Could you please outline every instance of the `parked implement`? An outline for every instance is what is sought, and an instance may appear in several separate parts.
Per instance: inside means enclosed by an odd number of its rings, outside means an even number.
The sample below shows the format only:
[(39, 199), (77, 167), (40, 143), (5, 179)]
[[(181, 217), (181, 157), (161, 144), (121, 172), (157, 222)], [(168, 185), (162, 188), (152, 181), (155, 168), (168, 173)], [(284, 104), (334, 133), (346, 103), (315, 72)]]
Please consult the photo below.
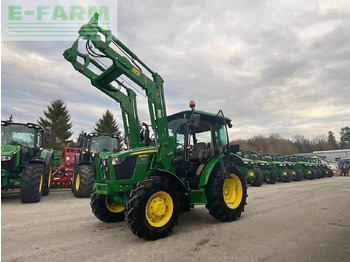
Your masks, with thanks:
[(23, 203), (28, 203), (39, 202), (41, 197), (49, 194), (52, 170), (52, 162), (53, 150), (43, 150), (42, 147), (49, 135), (40, 125), (31, 123), (14, 123), (6, 121), (1, 121), (1, 186), (2, 190), (20, 188), (20, 198)]
[(81, 151), (75, 155), (74, 172), (72, 187), (72, 191), (75, 197), (81, 198), (86, 197), (90, 197), (90, 195), (93, 191), (93, 187), (95, 179), (96, 168), (99, 169), (101, 164), (100, 161), (102, 158), (106, 158), (107, 156), (120, 151), (119, 144), (119, 137), (115, 134), (106, 134), (94, 133), (86, 134), (86, 132), (80, 141)]
[[(77, 70), (90, 78), (93, 85), (109, 95), (121, 93), (121, 89), (111, 85), (122, 76), (128, 78), (145, 92), (148, 100), (149, 113), (155, 140), (155, 146), (151, 146), (140, 140), (136, 106), (132, 115), (128, 114), (128, 122), (123, 111), (124, 126), (129, 127), (125, 135), (134, 137), (131, 149), (101, 159), (101, 170), (96, 172), (96, 192), (92, 195), (91, 208), (96, 217), (103, 221), (109, 222), (124, 220), (124, 210), (128, 226), (135, 235), (147, 239), (155, 239), (167, 236), (172, 230), (176, 223), (181, 210), (187, 210), (193, 205), (205, 204), (211, 215), (222, 221), (232, 221), (241, 216), (246, 203), (247, 191), (244, 178), (237, 166), (241, 159), (232, 153), (228, 143), (227, 127), (231, 127), (231, 120), (223, 115), (222, 111), (213, 114), (194, 110), (194, 100), (190, 104), (191, 110), (183, 111), (167, 117), (162, 78), (145, 64), (119, 40), (108, 31), (98, 26), (96, 14), (87, 25), (81, 27), (78, 34), (87, 41), (87, 49), (90, 55), (84, 54), (78, 51), (78, 39), (71, 48), (64, 51), (64, 56)], [(96, 56), (109, 60), (107, 68), (99, 65)], [(91, 64), (98, 68), (100, 72), (87, 73)], [(77, 57), (84, 58), (81, 64)]]
[[(58, 153), (55, 152), (54, 159), (53, 164), (54, 162), (54, 170), (52, 174), (52, 186), (55, 187), (62, 187), (66, 185), (67, 185), (71, 186), (72, 182), (73, 172), (74, 167), (75, 155), (80, 153), (81, 149), (79, 148), (67, 147), (63, 147), (62, 151)], [(58, 162), (58, 167), (57, 165)]]

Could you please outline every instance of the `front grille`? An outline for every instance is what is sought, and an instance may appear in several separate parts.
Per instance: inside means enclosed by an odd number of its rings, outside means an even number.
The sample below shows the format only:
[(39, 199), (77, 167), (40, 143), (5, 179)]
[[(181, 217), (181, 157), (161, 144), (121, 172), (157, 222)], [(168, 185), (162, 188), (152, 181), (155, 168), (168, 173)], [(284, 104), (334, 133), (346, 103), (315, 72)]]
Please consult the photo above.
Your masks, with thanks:
[(114, 165), (114, 169), (116, 181), (117, 180), (131, 179), (133, 176), (135, 166), (137, 158), (137, 156), (132, 156), (128, 157), (121, 163), (117, 165)]
[(5, 161), (1, 161), (1, 169), (12, 170), (13, 170), (15, 165), (16, 159), (16, 155), (15, 155), (9, 160)]

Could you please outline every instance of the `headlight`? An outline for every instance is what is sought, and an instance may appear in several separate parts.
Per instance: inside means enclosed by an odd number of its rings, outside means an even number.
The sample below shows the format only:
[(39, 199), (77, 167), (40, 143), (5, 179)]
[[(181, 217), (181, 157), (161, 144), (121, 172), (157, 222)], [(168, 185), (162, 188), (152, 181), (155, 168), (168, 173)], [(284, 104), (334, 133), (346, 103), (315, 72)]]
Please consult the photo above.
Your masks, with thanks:
[(8, 156), (1, 156), (1, 161), (7, 161), (11, 160), (12, 156), (12, 155)]
[(122, 163), (126, 158), (124, 157), (120, 157), (122, 158), (113, 158), (112, 161), (112, 165), (118, 165)]
[(70, 159), (71, 158), (67, 156), (66, 159), (66, 161), (69, 161)]
[(103, 166), (107, 166), (107, 159), (102, 159), (104, 160), (101, 160)]

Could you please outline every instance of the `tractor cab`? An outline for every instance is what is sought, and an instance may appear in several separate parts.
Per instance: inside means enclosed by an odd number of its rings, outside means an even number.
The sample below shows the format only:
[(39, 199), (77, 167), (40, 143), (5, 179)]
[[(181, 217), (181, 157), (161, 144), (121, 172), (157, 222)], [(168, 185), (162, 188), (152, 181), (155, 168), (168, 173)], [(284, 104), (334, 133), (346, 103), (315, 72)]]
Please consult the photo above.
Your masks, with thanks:
[(40, 125), (29, 123), (26, 124), (22, 123), (13, 123), (5, 121), (1, 121), (1, 140), (2, 148), (1, 153), (2, 157), (2, 161), (10, 161), (18, 152), (22, 153), (21, 162), (24, 163), (29, 160), (35, 156), (40, 156), (40, 149), (44, 143), (44, 129)]
[(173, 163), (177, 174), (181, 177), (188, 179), (190, 186), (193, 187), (197, 185), (203, 168), (212, 158), (229, 152), (228, 148), (229, 146), (226, 125), (231, 126), (231, 119), (223, 117), (221, 110), (217, 115), (200, 111), (187, 110), (168, 116), (168, 122), (169, 136), (174, 137), (175, 143), (175, 153)]

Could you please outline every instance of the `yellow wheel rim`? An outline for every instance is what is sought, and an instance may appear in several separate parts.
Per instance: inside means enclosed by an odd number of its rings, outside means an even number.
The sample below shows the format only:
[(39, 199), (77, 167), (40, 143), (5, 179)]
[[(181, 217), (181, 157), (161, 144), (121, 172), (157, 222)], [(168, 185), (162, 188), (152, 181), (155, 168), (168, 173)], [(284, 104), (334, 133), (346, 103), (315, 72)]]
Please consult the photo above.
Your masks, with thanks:
[(271, 179), (268, 175), (266, 178), (266, 182), (267, 180), (269, 182)]
[(173, 205), (173, 201), (170, 195), (166, 192), (162, 191), (157, 191), (159, 192), (154, 193), (149, 199), (147, 203), (145, 212), (148, 223), (154, 227), (161, 227), (165, 225), (171, 219), (173, 212), (174, 207)]
[(109, 211), (113, 213), (119, 213), (125, 210), (125, 208), (122, 204), (118, 204), (112, 205), (114, 204), (109, 203), (108, 198), (108, 196), (106, 196), (105, 201), (106, 206)]
[(75, 188), (78, 192), (80, 185), (80, 173), (77, 173), (75, 181)]
[(40, 178), (39, 187), (39, 191), (37, 192), (41, 193), (42, 189), (43, 181), (43, 175), (41, 175)]
[(239, 178), (236, 174), (232, 174), (227, 178), (225, 180), (223, 186), (223, 194), (224, 200), (226, 204), (230, 209), (234, 209), (238, 207), (242, 201), (243, 195), (243, 187), (241, 182)]

